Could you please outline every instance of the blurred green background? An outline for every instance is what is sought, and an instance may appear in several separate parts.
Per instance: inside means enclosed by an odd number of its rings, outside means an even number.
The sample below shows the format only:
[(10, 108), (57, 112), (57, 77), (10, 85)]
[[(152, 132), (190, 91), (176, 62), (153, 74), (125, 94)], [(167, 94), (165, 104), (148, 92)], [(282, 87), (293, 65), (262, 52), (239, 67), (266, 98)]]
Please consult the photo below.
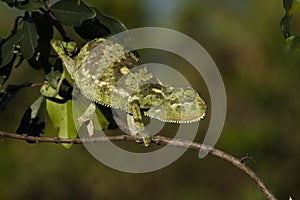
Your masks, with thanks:
[[(229, 0), (225, 1), (213, 0), (209, 1), (187, 0), (183, 1), (175, 0), (122, 0), (98, 1), (86, 0), (85, 2), (96, 7), (105, 14), (119, 19), (129, 28), (148, 26), (159, 26), (176, 30), (191, 36), (204, 46), (216, 63), (222, 75), (227, 92), (228, 108), (225, 127), (216, 147), (236, 156), (241, 157), (248, 155), (253, 156), (256, 162), (249, 162), (250, 167), (260, 176), (279, 199), (287, 199), (291, 196), (295, 199), (300, 199), (300, 175), (299, 171), (300, 161), (299, 151), (300, 143), (300, 103), (299, 99), (300, 73), (300, 52), (288, 52), (278, 24), (284, 13), (281, 0), (249, 1)], [(49, 144), (28, 144), (22, 141), (0, 138), (0, 199), (149, 199), (204, 199), (208, 200), (223, 199), (265, 199), (254, 183), (242, 172), (222, 160), (210, 157), (199, 159), (197, 152), (189, 151), (171, 165), (159, 171), (143, 174), (127, 174), (108, 168), (95, 159), (80, 145), (75, 145), (67, 151), (61, 145)], [(9, 132), (15, 132), (24, 111), (39, 95), (38, 88), (23, 89), (0, 114), (0, 129)], [(43, 73), (26, 66), (22, 66), (14, 71), (9, 83), (19, 84), (29, 81), (43, 82)], [(7, 37), (13, 27), (13, 21), (18, 12), (14, 9), (8, 8), (5, 3), (0, 3), (0, 37)], [(46, 136), (54, 136), (47, 130)]]

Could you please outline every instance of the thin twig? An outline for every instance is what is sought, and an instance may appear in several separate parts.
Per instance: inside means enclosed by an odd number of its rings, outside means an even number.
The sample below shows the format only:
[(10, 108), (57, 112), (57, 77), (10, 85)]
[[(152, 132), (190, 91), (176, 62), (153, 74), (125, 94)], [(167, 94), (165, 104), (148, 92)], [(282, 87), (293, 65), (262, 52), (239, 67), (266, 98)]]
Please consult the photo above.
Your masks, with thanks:
[[(173, 146), (179, 148), (183, 148), (192, 149), (198, 151), (200, 150), (200, 146), (204, 150), (209, 152), (210, 155), (217, 157), (230, 163), (234, 166), (238, 168), (248, 175), (256, 184), (259, 188), (269, 200), (278, 200), (266, 186), (262, 180), (256, 175), (254, 171), (249, 168), (245, 163), (241, 162), (241, 160), (233, 156), (213, 147), (195, 142), (191, 143), (190, 141), (184, 140), (178, 140), (161, 136), (154, 136), (152, 139), (152, 143), (162, 146), (167, 145)], [(44, 142), (49, 143), (57, 143), (55, 144), (62, 143), (79, 144), (88, 143), (103, 142), (116, 141), (134, 141), (139, 138), (135, 136), (127, 135), (112, 136), (89, 138), (84, 138), (68, 139), (60, 138), (36, 137), (24, 135), (19, 135), (17, 134), (0, 131), (0, 136), (14, 139), (32, 141), (38, 143)]]

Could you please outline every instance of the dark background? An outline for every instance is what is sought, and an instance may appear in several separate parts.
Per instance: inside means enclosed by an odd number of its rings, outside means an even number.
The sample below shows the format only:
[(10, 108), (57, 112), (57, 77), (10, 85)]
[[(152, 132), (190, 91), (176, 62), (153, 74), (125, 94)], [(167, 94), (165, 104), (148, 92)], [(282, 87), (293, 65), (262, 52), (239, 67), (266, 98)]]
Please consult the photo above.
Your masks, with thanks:
[[(279, 199), (286, 199), (290, 196), (299, 200), (300, 176), (298, 172), (300, 164), (299, 148), (300, 144), (299, 130), (300, 110), (299, 95), (300, 73), (300, 59), (299, 52), (288, 52), (280, 30), (279, 22), (284, 13), (282, 1), (267, 0), (263, 1), (237, 0), (219, 1), (215, 0), (207, 1), (188, 0), (184, 1), (174, 0), (129, 0), (91, 1), (85, 2), (96, 7), (105, 14), (119, 19), (129, 28), (148, 26), (159, 26), (176, 30), (191, 36), (204, 46), (216, 63), (222, 75), (227, 93), (228, 107), (225, 127), (216, 147), (238, 157), (248, 155), (253, 156), (256, 162), (249, 162), (250, 167), (260, 176)], [(61, 145), (49, 144), (37, 144), (31, 145), (21, 141), (0, 138), (0, 199), (139, 199), (204, 199), (208, 200), (223, 199), (265, 199), (252, 180), (240, 171), (222, 160), (210, 157), (198, 159), (196, 152), (189, 151), (171, 165), (159, 171), (143, 174), (128, 174), (108, 168), (95, 159), (80, 145), (75, 145), (67, 151)], [(0, 129), (9, 132), (15, 132), (24, 111), (39, 95), (39, 89), (28, 88), (21, 91), (0, 114)], [(24, 66), (15, 70), (8, 82), (18, 84), (30, 81), (43, 82), (43, 73)], [(0, 33), (1, 37), (7, 37), (12, 29), (14, 17), (19, 13), (14, 9), (8, 8), (5, 3), (0, 3), (0, 16), (1, 20)], [(47, 128), (45, 136), (53, 136), (53, 130)], [(203, 98), (209, 99), (209, 95)], [(208, 123), (208, 117), (204, 123)]]

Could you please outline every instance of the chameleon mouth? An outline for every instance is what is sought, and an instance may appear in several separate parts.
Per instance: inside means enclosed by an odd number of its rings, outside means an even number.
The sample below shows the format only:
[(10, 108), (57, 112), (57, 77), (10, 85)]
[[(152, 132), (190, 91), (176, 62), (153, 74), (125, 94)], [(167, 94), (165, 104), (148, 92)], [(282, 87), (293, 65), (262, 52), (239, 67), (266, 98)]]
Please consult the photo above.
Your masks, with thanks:
[(154, 116), (150, 114), (144, 113), (144, 115), (148, 117), (157, 119), (163, 122), (171, 123), (184, 124), (194, 123), (199, 121), (205, 117), (205, 112), (203, 113), (199, 116), (195, 118), (196, 117), (187, 117), (181, 118), (183, 117), (173, 118), (175, 117), (171, 118), (172, 117), (164, 119), (157, 116)]

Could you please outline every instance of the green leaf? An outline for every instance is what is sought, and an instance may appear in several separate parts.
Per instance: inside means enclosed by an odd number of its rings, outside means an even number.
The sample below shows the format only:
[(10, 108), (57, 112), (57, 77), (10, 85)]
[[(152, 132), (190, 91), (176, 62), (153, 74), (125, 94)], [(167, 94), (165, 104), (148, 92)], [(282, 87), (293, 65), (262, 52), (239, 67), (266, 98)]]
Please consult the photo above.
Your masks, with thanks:
[(33, 12), (32, 15), (32, 19), (35, 25), (38, 36), (38, 45), (34, 54), (28, 61), (29, 65), (35, 69), (44, 69), (45, 73), (49, 73), (51, 70), (51, 65), (48, 60), (51, 48), (50, 43), (51, 38), (52, 40), (53, 34), (53, 28), (50, 21), (46, 16), (41, 14), (37, 12)]
[[(76, 131), (73, 117), (72, 108), (72, 102), (70, 99), (67, 103), (63, 104), (59, 104), (49, 100), (46, 100), (46, 108), (50, 119), (54, 127), (54, 128), (58, 129), (58, 137), (61, 138), (76, 138), (77, 136), (77, 131)], [(64, 144), (62, 145), (66, 148), (69, 148), (73, 145), (69, 144)]]
[[(45, 124), (45, 98), (42, 96), (40, 96), (25, 112), (22, 118), (19, 126), (17, 130), (17, 134), (24, 134), (32, 136), (39, 137), (44, 132)], [(33, 142), (27, 141), (31, 144)]]
[(126, 26), (120, 21), (114, 18), (103, 15), (98, 9), (94, 8), (92, 9), (94, 9), (96, 13), (96, 17), (95, 18), (101, 23), (109, 29), (112, 35), (114, 35), (116, 34), (127, 30)]
[(54, 14), (57, 20), (61, 22), (62, 24), (72, 26), (80, 26), (83, 21), (95, 17), (96, 15), (95, 11), (82, 2), (81, 1), (73, 0), (62, 0), (52, 5), (51, 10)]
[(20, 48), (22, 55), (24, 58), (28, 58), (32, 57), (34, 53), (38, 43), (37, 40), (37, 36), (36, 29), (34, 24), (27, 21), (24, 21), (20, 30), (14, 34), (10, 36), (9, 37), (5, 43), (1, 46), (1, 63), (0, 67), (7, 65), (11, 60), (13, 57), (13, 52), (15, 48), (15, 47), (20, 41)]
[(0, 0), (3, 2), (10, 3), (14, 3), (16, 1), (14, 0)]
[(116, 19), (104, 15), (96, 8), (92, 8), (94, 9), (96, 13), (96, 17), (92, 19), (84, 20), (80, 27), (74, 27), (74, 30), (84, 39), (90, 40), (95, 38), (106, 37), (110, 35), (114, 35), (121, 32), (126, 31), (127, 29), (123, 23)]
[(32, 57), (38, 44), (37, 32), (36, 31), (35, 24), (33, 23), (29, 23), (28, 21), (24, 21), (23, 24), (21, 32), (22, 32), (23, 36), (20, 42), (22, 56), (26, 58), (28, 58)]
[(108, 36), (111, 34), (110, 30), (105, 26), (98, 21), (97, 19), (93, 18), (94, 19), (89, 19), (82, 22), (81, 26), (77, 27), (74, 27), (74, 29), (79, 36), (80, 34), (80, 37), (87, 40), (91, 40), (95, 38), (100, 38)]
[(28, 3), (23, 5), (20, 4), (16, 6), (14, 7), (21, 10), (31, 11), (35, 11), (39, 9), (39, 8), (43, 6), (43, 1), (41, 0), (29, 0), (29, 2)]
[(64, 103), (71, 99), (72, 99), (72, 94), (73, 88), (66, 78), (70, 77), (69, 76), (66, 72), (68, 71), (64, 70), (61, 71), (63, 71), (61, 74), (60, 70), (59, 72), (60, 68), (59, 66), (63, 69), (62, 64), (61, 65), (56, 65), (60, 62), (56, 62), (53, 67), (51, 72), (46, 75), (47, 83), (46, 81), (42, 87), (41, 86), (40, 92), (45, 96), (49, 98), (53, 101), (59, 103)]
[(23, 35), (20, 31), (16, 33), (8, 37), (10, 38), (1, 46), (1, 63), (0, 67), (7, 65), (11, 60), (13, 57), (13, 52), (15, 47), (19, 41), (23, 38)]
[(48, 82), (45, 82), (43, 86), (40, 88), (40, 92), (43, 96), (51, 98), (57, 97), (58, 95), (57, 96), (57, 91), (56, 89), (51, 87)]
[(42, 116), (39, 115), (42, 114), (40, 112), (41, 108), (45, 107), (45, 98), (42, 96), (40, 96), (30, 107), (32, 111), (31, 113), (31, 117), (32, 119), (37, 117), (40, 116), (40, 121), (41, 120), (44, 120), (44, 115)]

